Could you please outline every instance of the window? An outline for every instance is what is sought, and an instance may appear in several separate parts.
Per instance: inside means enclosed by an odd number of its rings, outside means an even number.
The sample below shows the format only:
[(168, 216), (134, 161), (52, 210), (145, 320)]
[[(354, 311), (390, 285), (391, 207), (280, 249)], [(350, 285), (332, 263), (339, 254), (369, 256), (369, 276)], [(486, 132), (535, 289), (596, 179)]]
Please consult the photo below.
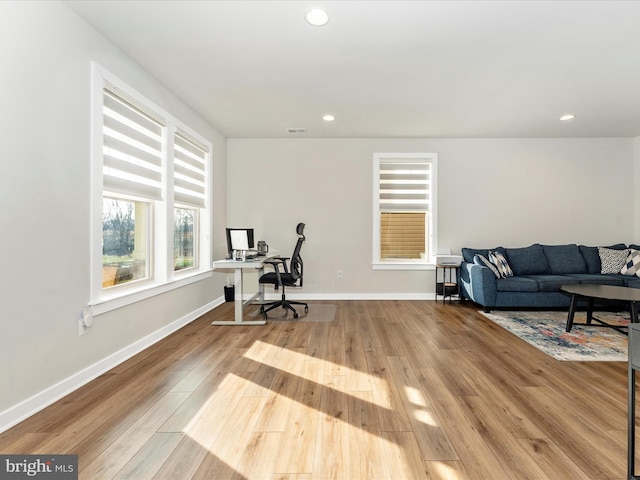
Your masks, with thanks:
[(435, 241), (436, 209), (436, 186), (437, 154), (393, 154), (375, 153), (374, 158), (374, 215), (373, 262), (374, 268), (420, 268), (431, 263), (436, 249)]
[(197, 223), (196, 210), (192, 209), (174, 208), (174, 270), (176, 271), (184, 269), (197, 267), (195, 251), (197, 247), (194, 236), (194, 227)]
[(102, 287), (106, 288), (129, 282), (148, 279), (151, 275), (150, 270), (149, 224), (148, 223), (150, 206), (149, 202), (132, 201), (104, 196), (103, 201), (102, 215), (103, 229), (102, 254)]
[(162, 199), (162, 149), (163, 125), (113, 92), (105, 88), (103, 92), (103, 128), (102, 169), (103, 191), (102, 214), (102, 288), (109, 288), (131, 282), (149, 279), (151, 275), (150, 264), (152, 251), (148, 242), (151, 231), (148, 220), (151, 201)]
[(197, 276), (210, 270), (209, 235), (210, 195), (208, 177), (210, 170), (211, 144), (115, 77), (93, 64), (92, 185), (91, 305), (101, 305), (118, 298), (114, 308), (156, 294), (159, 287), (181, 286), (188, 277), (197, 280)]

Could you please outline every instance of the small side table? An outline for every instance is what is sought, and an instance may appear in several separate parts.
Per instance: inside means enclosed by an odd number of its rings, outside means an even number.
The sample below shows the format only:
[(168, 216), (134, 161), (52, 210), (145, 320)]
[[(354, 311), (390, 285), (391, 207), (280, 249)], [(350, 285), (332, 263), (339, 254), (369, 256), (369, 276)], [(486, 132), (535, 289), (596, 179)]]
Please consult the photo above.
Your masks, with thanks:
[[(459, 266), (447, 265), (436, 265), (435, 270), (435, 284), (436, 302), (438, 301), (438, 297), (442, 296), (443, 305), (444, 304), (448, 296), (450, 304), (453, 296), (457, 296), (459, 299), (459, 289), (458, 282)], [(442, 275), (438, 274), (441, 269)]]

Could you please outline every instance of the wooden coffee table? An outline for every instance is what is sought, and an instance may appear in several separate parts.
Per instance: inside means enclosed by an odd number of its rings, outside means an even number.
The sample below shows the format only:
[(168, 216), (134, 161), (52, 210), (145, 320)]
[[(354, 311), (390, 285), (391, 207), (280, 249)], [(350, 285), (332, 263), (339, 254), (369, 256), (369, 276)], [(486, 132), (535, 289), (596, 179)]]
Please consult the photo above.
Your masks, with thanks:
[[(638, 323), (638, 302), (640, 302), (640, 289), (627, 287), (604, 285), (573, 284), (561, 286), (559, 290), (572, 295), (569, 310), (566, 327), (566, 331), (569, 332), (573, 325), (585, 325), (607, 327), (612, 328), (622, 333), (627, 334), (626, 327), (622, 327), (617, 325), (612, 325), (593, 317), (594, 300), (604, 300), (609, 301), (624, 302), (630, 304), (631, 319), (631, 323)], [(587, 316), (586, 323), (574, 323), (574, 319), (577, 301), (580, 297), (587, 299)], [(592, 320), (596, 320), (597, 324), (592, 324)]]

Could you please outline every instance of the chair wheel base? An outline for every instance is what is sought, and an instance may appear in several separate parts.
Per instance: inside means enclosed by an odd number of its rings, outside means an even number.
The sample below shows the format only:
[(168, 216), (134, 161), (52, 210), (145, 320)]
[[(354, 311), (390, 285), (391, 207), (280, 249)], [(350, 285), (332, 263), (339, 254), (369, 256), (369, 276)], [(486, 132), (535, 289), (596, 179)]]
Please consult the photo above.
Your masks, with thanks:
[[(266, 321), (268, 318), (268, 312), (278, 307), (280, 307), (285, 310), (289, 309), (292, 311), (292, 315), (294, 319), (299, 318), (299, 315), (290, 303), (295, 303), (300, 305), (304, 305), (305, 314), (307, 314), (309, 310), (308, 305), (302, 302), (291, 302), (285, 301), (274, 302), (261, 305), (259, 311), (262, 316)], [(265, 308), (266, 305), (269, 308)]]

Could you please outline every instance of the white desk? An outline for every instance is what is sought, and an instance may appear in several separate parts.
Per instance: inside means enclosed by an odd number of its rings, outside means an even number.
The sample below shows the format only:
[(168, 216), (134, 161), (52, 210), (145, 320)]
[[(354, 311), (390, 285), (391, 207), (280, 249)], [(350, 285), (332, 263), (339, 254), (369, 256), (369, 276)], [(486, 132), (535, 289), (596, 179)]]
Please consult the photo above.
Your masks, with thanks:
[(263, 272), (263, 262), (267, 259), (278, 254), (274, 253), (266, 256), (258, 257), (252, 260), (241, 261), (233, 260), (220, 260), (212, 262), (214, 270), (223, 269), (234, 269), (235, 296), (234, 300), (235, 320), (212, 321), (212, 325), (266, 325), (266, 319), (243, 321), (244, 307), (252, 303), (257, 300), (264, 301), (264, 284), (259, 284), (259, 291), (249, 299), (245, 301), (243, 299), (243, 270), (250, 269), (256, 270), (259, 277)]

